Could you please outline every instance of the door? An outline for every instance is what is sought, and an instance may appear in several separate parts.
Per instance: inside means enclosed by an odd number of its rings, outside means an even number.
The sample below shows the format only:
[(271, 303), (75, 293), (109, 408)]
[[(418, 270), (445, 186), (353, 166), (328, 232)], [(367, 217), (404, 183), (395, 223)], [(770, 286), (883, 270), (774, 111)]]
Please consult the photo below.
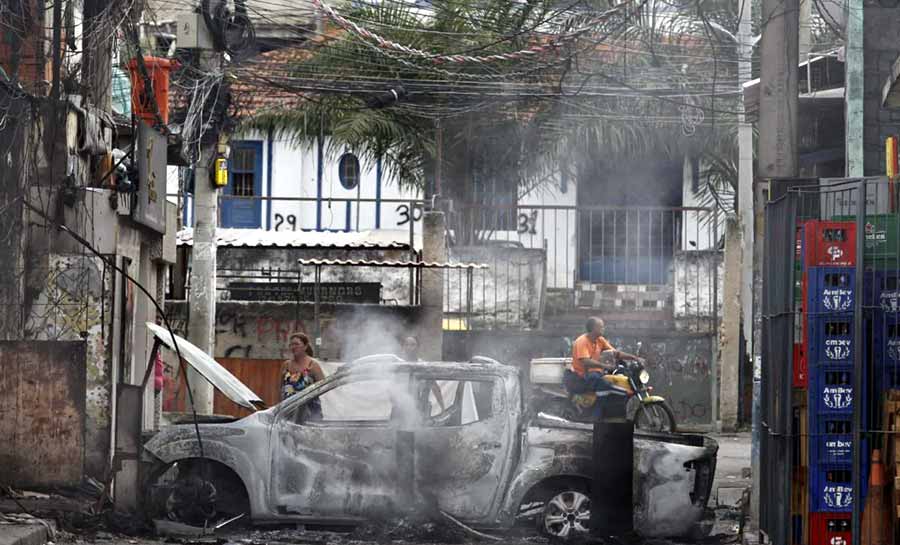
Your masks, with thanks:
[(470, 521), (487, 520), (493, 518), (509, 470), (511, 446), (514, 439), (514, 416), (510, 412), (503, 380), (495, 376), (471, 377), (466, 380), (431, 374), (415, 376), (416, 391), (423, 422), (415, 433), (415, 475), (417, 488), (429, 508), (437, 508), (461, 519)]
[[(241, 141), (233, 144), (229, 164), (229, 184), (224, 188), (222, 206), (222, 227), (229, 228), (260, 228), (261, 224), (262, 197), (262, 141)], [(251, 199), (226, 198), (227, 196), (238, 197), (256, 197)]]
[[(396, 511), (398, 494), (398, 452), (396, 448), (398, 432), (415, 412), (408, 373), (393, 373), (389, 376), (341, 378), (324, 387), (326, 391), (316, 396), (298, 394), (298, 402), (278, 413), (273, 433), (273, 466), (271, 475), (275, 506), (279, 512), (320, 519), (379, 516)], [(316, 403), (321, 407), (321, 413), (315, 410)]]

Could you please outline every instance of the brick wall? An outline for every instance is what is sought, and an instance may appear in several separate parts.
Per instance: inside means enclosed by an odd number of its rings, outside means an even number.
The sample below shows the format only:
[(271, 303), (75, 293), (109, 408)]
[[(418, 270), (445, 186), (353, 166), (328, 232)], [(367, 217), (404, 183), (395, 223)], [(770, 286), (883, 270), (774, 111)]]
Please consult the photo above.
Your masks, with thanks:
[(27, 90), (40, 94), (46, 89), (45, 82), (50, 80), (49, 65), (44, 54), (44, 46), (43, 19), (45, 11), (44, 6), (36, 0), (31, 0), (26, 3), (24, 14), (12, 14), (5, 12), (0, 21), (0, 66), (13, 79), (17, 78)]

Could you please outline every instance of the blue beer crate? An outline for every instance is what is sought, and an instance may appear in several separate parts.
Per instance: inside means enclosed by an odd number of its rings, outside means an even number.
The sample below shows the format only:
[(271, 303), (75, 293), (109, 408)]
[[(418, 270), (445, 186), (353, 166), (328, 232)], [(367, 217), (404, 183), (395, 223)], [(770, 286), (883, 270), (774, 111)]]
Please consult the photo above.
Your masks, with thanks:
[(810, 376), (808, 393), (809, 397), (810, 420), (809, 424), (812, 429), (820, 415), (852, 415), (854, 401), (860, 401), (864, 403), (864, 399), (858, 400), (853, 391), (853, 366), (848, 364), (833, 365), (810, 367)]
[(864, 455), (862, 460), (864, 469), (861, 476), (862, 494), (859, 498), (854, 493), (852, 483), (852, 464), (822, 464), (810, 467), (810, 511), (820, 512), (843, 513), (852, 511), (854, 501), (864, 502), (868, 486), (868, 471), (867, 466), (868, 456)]
[(876, 312), (872, 324), (871, 346), (873, 365), (873, 379), (874, 391), (879, 393), (888, 389), (900, 387), (900, 318), (892, 314), (887, 314)]
[(818, 421), (809, 428), (812, 434), (809, 438), (809, 463), (811, 467), (832, 464), (848, 464), (852, 462), (852, 419), (850, 415), (839, 416), (835, 415), (811, 415)]
[(853, 311), (855, 302), (855, 269), (851, 267), (809, 267), (807, 275), (807, 304), (808, 314), (810, 318), (821, 315)]
[(877, 270), (875, 271), (866, 271), (863, 278), (864, 282), (864, 294), (863, 303), (866, 308), (871, 309), (878, 315), (900, 319), (900, 270)]
[(853, 362), (854, 313), (850, 312), (812, 316), (807, 319), (807, 360), (810, 367), (818, 366), (826, 364), (843, 363), (849, 364)]

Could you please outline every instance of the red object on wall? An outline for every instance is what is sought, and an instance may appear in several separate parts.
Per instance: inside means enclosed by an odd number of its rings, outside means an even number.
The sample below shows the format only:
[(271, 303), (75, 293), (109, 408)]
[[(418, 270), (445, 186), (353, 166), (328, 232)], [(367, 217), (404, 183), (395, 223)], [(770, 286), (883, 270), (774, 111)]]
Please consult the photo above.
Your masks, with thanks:
[(808, 379), (808, 371), (807, 360), (805, 356), (805, 342), (803, 343), (795, 343), (793, 353), (793, 387), (803, 389), (807, 387)]
[(810, 534), (809, 545), (850, 545), (851, 541), (851, 513), (810, 513), (810, 524), (809, 522)]
[(807, 275), (803, 252), (803, 238), (804, 230), (802, 226), (797, 228), (796, 237), (795, 259), (801, 263), (801, 297), (798, 303), (801, 334), (799, 342), (794, 344), (792, 374), (792, 387), (800, 389), (808, 388), (808, 364), (806, 355), (807, 343), (807, 315), (806, 310), (807, 288)]
[(855, 222), (840, 222), (811, 220), (804, 223), (804, 270), (810, 267), (827, 266), (854, 266), (856, 261), (855, 232)]
[(134, 115), (152, 126), (156, 125), (153, 103), (155, 100), (161, 120), (164, 124), (168, 123), (169, 74), (171, 69), (175, 67), (175, 63), (169, 59), (145, 56), (144, 63), (152, 88), (150, 93), (145, 92), (145, 81), (137, 59), (133, 59), (128, 63), (132, 85), (132, 108)]

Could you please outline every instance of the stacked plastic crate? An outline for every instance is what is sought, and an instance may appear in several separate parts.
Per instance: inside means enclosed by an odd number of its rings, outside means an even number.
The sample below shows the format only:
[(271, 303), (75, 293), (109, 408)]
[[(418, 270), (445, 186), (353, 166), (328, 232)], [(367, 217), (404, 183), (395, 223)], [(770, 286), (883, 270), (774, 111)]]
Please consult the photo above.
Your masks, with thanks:
[(852, 488), (852, 423), (853, 403), (865, 403), (853, 390), (853, 371), (855, 350), (865, 348), (854, 346), (855, 270), (856, 259), (854, 222), (806, 221), (803, 227), (803, 287), (805, 303), (805, 328), (803, 336), (808, 376), (809, 481), (810, 545), (831, 545), (825, 536), (843, 532), (853, 506), (858, 499)]

